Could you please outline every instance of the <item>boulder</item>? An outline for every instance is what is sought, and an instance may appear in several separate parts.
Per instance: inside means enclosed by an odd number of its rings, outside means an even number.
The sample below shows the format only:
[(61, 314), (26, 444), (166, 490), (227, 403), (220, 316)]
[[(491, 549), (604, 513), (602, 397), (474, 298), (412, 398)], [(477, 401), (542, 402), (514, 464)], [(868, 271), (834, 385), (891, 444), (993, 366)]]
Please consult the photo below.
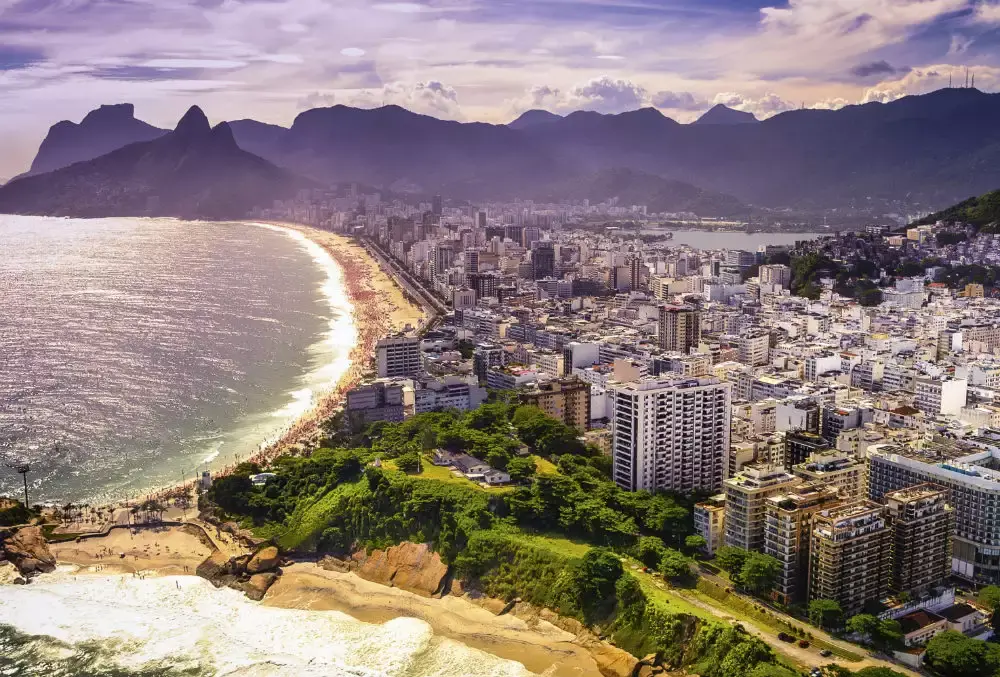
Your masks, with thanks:
[(276, 568), (280, 562), (279, 550), (274, 545), (260, 549), (249, 561), (246, 567), (246, 571), (252, 575), (270, 571)]
[(5, 558), (13, 563), (21, 573), (26, 575), (38, 572), (47, 573), (55, 570), (56, 561), (50, 550), (40, 527), (35, 526), (22, 528), (6, 538), (1, 546), (5, 554)]
[(353, 558), (358, 564), (357, 574), (367, 580), (385, 585), (399, 588), (426, 597), (435, 596), (442, 591), (448, 575), (448, 567), (441, 560), (439, 555), (431, 550), (428, 544), (403, 543), (383, 551), (374, 549), (371, 554), (356, 553)]
[(232, 570), (232, 564), (222, 551), (217, 550), (196, 567), (196, 574), (212, 583), (216, 587), (222, 587), (230, 584), (236, 577)]
[(0, 561), (0, 585), (11, 584), (15, 582), (16, 580), (21, 579), (20, 572), (11, 562), (4, 561)]
[(636, 673), (635, 677), (653, 677), (654, 673), (654, 668), (649, 665), (644, 664), (639, 666), (639, 668)]
[(605, 643), (600, 643), (590, 649), (592, 655), (599, 670), (604, 677), (632, 677), (636, 671), (639, 661), (629, 653)]
[(259, 601), (263, 599), (267, 591), (273, 584), (279, 575), (274, 572), (267, 572), (265, 573), (259, 573), (251, 576), (249, 581), (243, 584), (242, 588), (247, 596), (252, 600)]

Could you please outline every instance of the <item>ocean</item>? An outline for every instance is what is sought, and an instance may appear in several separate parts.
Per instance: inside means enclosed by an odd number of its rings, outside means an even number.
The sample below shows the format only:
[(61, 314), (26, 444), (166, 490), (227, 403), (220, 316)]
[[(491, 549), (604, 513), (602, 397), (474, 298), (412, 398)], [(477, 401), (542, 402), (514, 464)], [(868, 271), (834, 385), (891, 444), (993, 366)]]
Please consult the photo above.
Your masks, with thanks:
[(231, 588), (216, 589), (204, 579), (189, 576), (138, 579), (130, 576), (75, 575), (63, 567), (57, 573), (44, 575), (25, 586), (7, 586), (0, 595), (0, 675), (23, 677), (203, 677), (219, 675), (242, 677), (524, 677), (531, 675), (517, 662), (507, 661), (433, 634), (429, 624), (417, 619), (399, 618), (380, 625), (363, 623), (338, 612), (281, 609), (261, 606)]
[[(348, 355), (357, 337), (341, 271), (327, 252), (295, 231), (249, 224), (125, 218), (86, 220), (0, 215), (0, 462), (31, 465), (28, 475), (31, 503), (94, 503), (141, 497), (145, 492), (191, 480), (201, 472), (247, 458), (311, 408), (319, 394), (332, 388), (349, 366)], [(21, 476), (0, 464), (0, 495), (21, 496)]]

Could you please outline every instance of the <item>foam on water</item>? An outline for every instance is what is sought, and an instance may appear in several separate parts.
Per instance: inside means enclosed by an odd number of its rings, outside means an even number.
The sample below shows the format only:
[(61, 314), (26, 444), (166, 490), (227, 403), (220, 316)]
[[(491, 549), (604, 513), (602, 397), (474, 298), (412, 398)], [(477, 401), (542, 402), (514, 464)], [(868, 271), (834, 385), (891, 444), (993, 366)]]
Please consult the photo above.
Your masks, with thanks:
[(204, 674), (255, 677), (341, 677), (529, 677), (529, 673), (518, 663), (507, 661), (444, 638), (435, 637), (428, 623), (404, 617), (379, 625), (363, 623), (338, 612), (276, 609), (259, 605), (234, 590), (217, 588), (198, 577), (172, 577), (137, 579), (130, 576), (75, 576), (72, 570), (62, 569), (56, 573), (40, 577), (28, 586), (6, 586), (0, 592), (0, 625), (10, 625), (25, 634), (47, 636), (73, 646), (96, 642), (113, 652), (115, 662), (127, 669), (139, 669), (152, 663)]

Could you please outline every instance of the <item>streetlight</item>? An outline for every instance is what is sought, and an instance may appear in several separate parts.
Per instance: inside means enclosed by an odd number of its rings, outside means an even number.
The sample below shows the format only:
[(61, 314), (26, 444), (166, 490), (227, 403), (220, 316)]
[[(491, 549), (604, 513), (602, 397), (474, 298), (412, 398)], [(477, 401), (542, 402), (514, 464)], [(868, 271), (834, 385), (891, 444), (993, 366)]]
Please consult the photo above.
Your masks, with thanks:
[(30, 472), (30, 465), (26, 464), (20, 465), (5, 463), (5, 465), (23, 476), (24, 496), (24, 504), (26, 509), (29, 509), (29, 499), (27, 477), (27, 473)]

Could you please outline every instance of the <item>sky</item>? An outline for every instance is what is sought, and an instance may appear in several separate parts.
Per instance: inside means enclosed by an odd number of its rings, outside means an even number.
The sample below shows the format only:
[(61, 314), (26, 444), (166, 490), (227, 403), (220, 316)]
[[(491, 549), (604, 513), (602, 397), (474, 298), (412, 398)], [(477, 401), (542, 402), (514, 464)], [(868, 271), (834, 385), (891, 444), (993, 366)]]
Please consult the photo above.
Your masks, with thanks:
[(446, 119), (505, 123), (532, 107), (560, 113), (583, 109), (614, 113), (652, 105), (681, 122), (689, 122), (718, 102), (765, 117), (798, 107), (838, 108), (848, 104), (890, 100), (947, 86), (950, 74), (963, 85), (966, 67), (974, 69), (978, 89), (1000, 91), (1000, 0), (345, 0), (0, 0), (0, 179), (25, 171), (49, 126), (62, 119), (77, 121), (99, 104), (132, 102), (140, 119), (165, 128), (172, 127), (190, 105), (200, 104), (213, 122), (247, 118), (288, 126), (303, 109), (340, 104), (367, 107), (394, 104)]

